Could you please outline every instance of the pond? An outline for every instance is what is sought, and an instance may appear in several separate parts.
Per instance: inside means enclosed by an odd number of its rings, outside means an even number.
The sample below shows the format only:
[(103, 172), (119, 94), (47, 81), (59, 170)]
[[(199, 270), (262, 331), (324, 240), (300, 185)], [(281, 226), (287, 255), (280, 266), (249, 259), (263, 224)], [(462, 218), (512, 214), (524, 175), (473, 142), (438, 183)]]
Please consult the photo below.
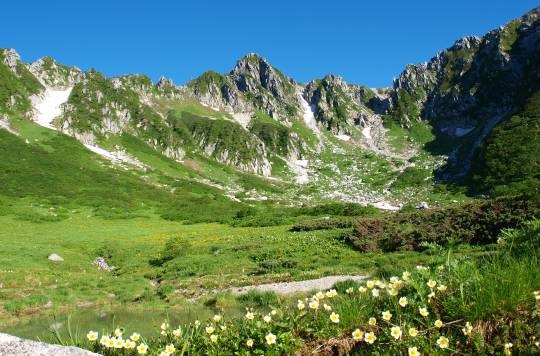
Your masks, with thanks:
[[(159, 334), (161, 322), (168, 320), (171, 326), (192, 322), (200, 319), (202, 323), (214, 314), (211, 310), (194, 304), (193, 308), (174, 309), (152, 308), (136, 309), (128, 307), (122, 308), (118, 307), (112, 308), (108, 307), (98, 308), (81, 308), (67, 312), (38, 317), (3, 328), (2, 332), (29, 339), (58, 343), (57, 334), (63, 341), (69, 341), (72, 335), (74, 340), (82, 340), (90, 329), (101, 333), (105, 331), (112, 332), (117, 326), (124, 327), (126, 335), (136, 331), (145, 337), (153, 337)], [(239, 310), (230, 310), (226, 316), (238, 315)]]

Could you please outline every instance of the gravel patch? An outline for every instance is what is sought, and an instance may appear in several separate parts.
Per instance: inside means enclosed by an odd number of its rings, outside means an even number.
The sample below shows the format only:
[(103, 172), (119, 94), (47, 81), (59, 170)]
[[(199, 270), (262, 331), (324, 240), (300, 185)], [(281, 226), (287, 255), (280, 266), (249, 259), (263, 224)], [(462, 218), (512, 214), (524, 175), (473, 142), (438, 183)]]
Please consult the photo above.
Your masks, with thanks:
[(350, 280), (355, 281), (364, 281), (369, 276), (362, 275), (342, 275), (338, 276), (329, 276), (310, 280), (287, 282), (281, 282), (273, 283), (231, 288), (228, 290), (236, 294), (241, 294), (246, 293), (251, 290), (254, 290), (264, 292), (269, 291), (281, 294), (289, 294), (299, 292), (308, 292), (314, 290), (325, 290), (330, 288), (337, 282)]

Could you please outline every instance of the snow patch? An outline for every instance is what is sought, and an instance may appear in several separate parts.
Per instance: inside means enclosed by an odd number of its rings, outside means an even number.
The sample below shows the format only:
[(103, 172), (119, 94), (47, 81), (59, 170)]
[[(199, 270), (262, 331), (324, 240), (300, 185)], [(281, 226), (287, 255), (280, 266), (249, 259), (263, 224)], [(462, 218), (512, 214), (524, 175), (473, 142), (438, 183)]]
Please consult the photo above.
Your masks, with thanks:
[(135, 158), (131, 156), (127, 153), (123, 151), (117, 150), (119, 151), (108, 151), (100, 147), (93, 145), (88, 144), (84, 144), (84, 146), (93, 152), (105, 158), (110, 161), (114, 164), (119, 164), (126, 163), (137, 167), (142, 169), (146, 169), (146, 165), (139, 161)]
[(69, 87), (66, 89), (60, 89), (46, 88), (41, 97), (34, 98), (34, 110), (36, 114), (33, 120), (40, 125), (52, 129), (57, 129), (52, 126), (52, 121), (62, 113), (61, 105), (65, 103), (68, 99), (73, 87)]
[(465, 128), (457, 127), (454, 132), (455, 136), (460, 137), (465, 135), (469, 133), (475, 129), (475, 127), (469, 127)]
[(338, 134), (340, 135), (336, 135), (336, 139), (337, 138), (343, 141), (350, 141), (351, 137), (351, 136), (344, 134)]
[(315, 119), (314, 110), (313, 106), (308, 103), (303, 96), (301, 92), (296, 93), (299, 97), (301, 105), (303, 112), (303, 119), (307, 127), (311, 129), (318, 135), (320, 134), (320, 131), (318, 127)]

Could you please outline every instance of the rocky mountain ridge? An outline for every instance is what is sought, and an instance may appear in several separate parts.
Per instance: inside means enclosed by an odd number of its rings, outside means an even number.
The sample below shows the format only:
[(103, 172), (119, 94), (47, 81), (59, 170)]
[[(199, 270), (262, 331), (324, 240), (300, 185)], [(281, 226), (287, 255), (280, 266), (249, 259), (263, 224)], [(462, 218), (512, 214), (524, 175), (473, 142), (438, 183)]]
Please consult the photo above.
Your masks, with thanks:
[[(507, 119), (522, 108), (526, 100), (539, 89), (540, 69), (540, 11), (538, 7), (525, 15), (491, 31), (482, 37), (468, 36), (456, 41), (454, 45), (438, 54), (426, 63), (408, 66), (394, 82), (391, 97), (389, 114), (402, 125), (408, 126), (415, 121), (423, 120), (431, 124), (437, 137), (441, 141), (453, 140), (456, 144), (441, 152), (450, 156), (447, 172), (462, 174), (467, 173), (474, 150), (498, 123)], [(466, 142), (460, 142), (462, 138), (467, 138)]]
[(475, 149), (495, 126), (517, 111), (529, 97), (537, 91), (540, 77), (539, 60), (540, 46), (539, 8), (481, 37), (469, 36), (463, 38), (425, 63), (407, 66), (394, 82), (392, 88), (374, 89), (347, 83), (342, 77), (331, 75), (302, 85), (272, 66), (264, 57), (251, 53), (240, 59), (228, 74), (207, 72), (185, 85), (177, 86), (170, 80), (163, 77), (155, 84), (145, 75), (128, 75), (109, 79), (95, 70), (83, 72), (77, 68), (64, 66), (47, 56), (31, 64), (24, 64), (15, 50), (10, 49), (0, 50), (0, 71), (3, 87), (0, 91), (0, 107), (4, 116), (16, 111), (32, 118), (34, 103), (45, 95), (50, 88), (70, 90), (68, 101), (61, 105), (61, 115), (50, 124), (88, 145), (104, 144), (120, 135), (127, 134), (136, 137), (158, 152), (177, 161), (183, 160), (188, 155), (201, 155), (246, 172), (270, 177), (277, 166), (284, 164), (292, 171), (305, 170), (307, 165), (324, 150), (335, 150), (332, 139), (336, 138), (358, 149), (366, 149), (389, 159), (406, 159), (412, 155), (402, 156), (389, 144), (388, 125), (394, 122), (407, 130), (417, 122), (432, 128), (435, 138), (423, 147), (432, 155), (445, 155), (450, 158), (440, 177), (453, 177), (467, 172)]

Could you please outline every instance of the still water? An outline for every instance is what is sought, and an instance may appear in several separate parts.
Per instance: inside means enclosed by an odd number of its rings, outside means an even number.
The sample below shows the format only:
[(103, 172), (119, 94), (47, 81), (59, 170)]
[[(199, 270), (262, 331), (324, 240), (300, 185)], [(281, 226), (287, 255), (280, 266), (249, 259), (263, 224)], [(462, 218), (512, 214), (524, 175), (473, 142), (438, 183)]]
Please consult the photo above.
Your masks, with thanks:
[(69, 330), (75, 339), (82, 340), (88, 331), (93, 330), (101, 333), (105, 331), (112, 332), (116, 326), (124, 327), (126, 333), (138, 332), (146, 337), (157, 336), (162, 322), (167, 319), (172, 327), (197, 320), (203, 322), (213, 315), (212, 311), (207, 308), (185, 308), (181, 310), (148, 309), (116, 308), (112, 309), (108, 307), (100, 308), (81, 308), (64, 313), (32, 319), (8, 327), (1, 331), (20, 337), (36, 340), (57, 342), (55, 332), (59, 334), (62, 339), (69, 340)]

